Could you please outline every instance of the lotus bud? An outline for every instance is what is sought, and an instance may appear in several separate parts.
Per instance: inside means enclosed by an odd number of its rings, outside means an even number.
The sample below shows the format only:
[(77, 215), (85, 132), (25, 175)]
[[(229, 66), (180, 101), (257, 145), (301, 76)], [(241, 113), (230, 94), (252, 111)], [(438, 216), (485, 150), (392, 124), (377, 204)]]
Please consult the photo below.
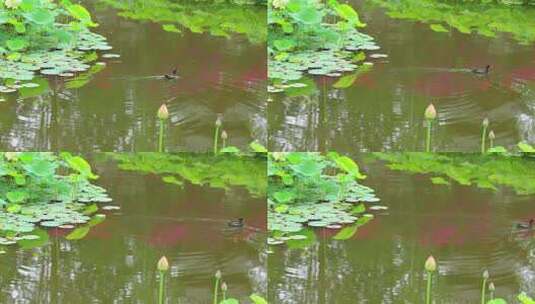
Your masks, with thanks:
[(495, 138), (495, 132), (494, 134), (493, 130), (491, 130), (488, 135), (488, 137), (490, 140), (494, 140)]
[(169, 116), (169, 113), (166, 105), (164, 104), (162, 104), (158, 111), (157, 116), (160, 120), (167, 120)]
[(437, 114), (436, 110), (433, 104), (428, 104), (430, 105), (426, 108), (424, 116), (425, 116), (425, 119), (430, 120), (434, 120), (436, 118)]
[(222, 114), (219, 114), (218, 113), (217, 118), (215, 123), (216, 127), (221, 127), (222, 123), (222, 118), (223, 118)]
[(485, 270), (483, 273), (483, 277), (485, 280), (489, 278), (489, 274), (488, 270)]
[(490, 292), (494, 292), (495, 290), (495, 286), (493, 282), (490, 282), (489, 286), (488, 287)]
[(485, 129), (486, 128), (489, 126), (489, 119), (487, 118), (485, 118), (482, 123), (482, 125)]
[(429, 256), (425, 263), (425, 267), (426, 271), (431, 272), (437, 271), (436, 270), (437, 266), (436, 261), (433, 256)]
[(226, 131), (224, 129), (221, 134), (221, 138), (224, 140), (226, 140), (228, 137), (228, 135)]
[(157, 268), (160, 272), (167, 272), (169, 268), (169, 264), (167, 258), (164, 256), (158, 261)]
[(220, 270), (216, 270), (218, 271), (215, 273), (215, 278), (219, 280), (220, 278), (221, 280), (222, 274)]
[(228, 287), (226, 283), (224, 281), (221, 285), (221, 289), (224, 293), (225, 292), (228, 290)]

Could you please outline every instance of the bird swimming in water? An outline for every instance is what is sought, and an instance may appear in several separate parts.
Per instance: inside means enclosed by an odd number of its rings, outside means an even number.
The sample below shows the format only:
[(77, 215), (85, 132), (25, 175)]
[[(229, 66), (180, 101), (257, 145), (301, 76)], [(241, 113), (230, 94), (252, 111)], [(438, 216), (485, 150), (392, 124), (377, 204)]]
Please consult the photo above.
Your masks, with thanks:
[(472, 71), (474, 74), (485, 75), (489, 73), (491, 67), (492, 66), (488, 65), (484, 68), (478, 68), (472, 69)]
[(533, 229), (533, 225), (535, 222), (535, 221), (532, 217), (528, 223), (517, 223), (516, 227), (518, 228), (516, 229)]
[(230, 227), (236, 228), (240, 228), (244, 226), (244, 219), (242, 218), (237, 218), (239, 219), (231, 220), (226, 224)]
[(177, 68), (174, 68), (171, 74), (165, 74), (164, 77), (165, 78), (169, 80), (176, 79), (178, 78), (177, 72)]

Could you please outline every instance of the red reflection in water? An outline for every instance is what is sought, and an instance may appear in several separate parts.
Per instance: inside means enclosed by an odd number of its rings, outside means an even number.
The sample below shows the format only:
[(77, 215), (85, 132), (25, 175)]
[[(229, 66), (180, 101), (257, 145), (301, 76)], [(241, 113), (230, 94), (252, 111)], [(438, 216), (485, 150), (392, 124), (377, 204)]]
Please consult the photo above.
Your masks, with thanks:
[(509, 75), (502, 80), (502, 85), (506, 87), (510, 87), (514, 81), (518, 79), (523, 80), (529, 81), (530, 80), (535, 80), (535, 67), (521, 67), (523, 68), (518, 68), (513, 70)]
[[(448, 204), (447, 208), (445, 207), (439, 210), (439, 215), (434, 215), (426, 219), (423, 223), (419, 240), (420, 244), (424, 246), (438, 246), (459, 245), (480, 240), (488, 236), (492, 233), (492, 207), (488, 204), (482, 206), (470, 201), (459, 201)], [(477, 208), (473, 210), (467, 208)]]
[[(182, 242), (189, 237), (191, 237), (191, 229), (188, 229), (187, 225), (180, 223), (172, 223), (168, 224), (160, 224), (156, 225), (150, 234), (147, 241), (151, 245), (156, 247), (160, 247), (175, 246)], [(209, 235), (206, 235), (202, 238), (209, 238)]]
[(466, 92), (472, 91), (476, 88), (481, 91), (488, 90), (491, 86), (491, 82), (484, 78), (479, 78), (469, 77), (465, 74), (461, 73), (445, 72), (441, 72), (430, 75), (425, 75), (416, 81), (411, 88), (420, 94), (432, 97), (443, 97), (463, 94)]

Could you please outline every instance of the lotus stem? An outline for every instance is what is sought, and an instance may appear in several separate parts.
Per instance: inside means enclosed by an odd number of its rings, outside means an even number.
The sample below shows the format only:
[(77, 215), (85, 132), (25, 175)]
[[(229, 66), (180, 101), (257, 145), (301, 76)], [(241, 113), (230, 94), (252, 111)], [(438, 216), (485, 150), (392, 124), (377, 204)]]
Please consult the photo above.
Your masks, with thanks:
[(432, 121), (436, 119), (437, 113), (435, 108), (433, 104), (429, 104), (424, 113), (424, 118), (426, 119), (427, 123), (426, 147), (426, 152), (430, 152), (431, 150), (431, 141)]
[(163, 150), (164, 142), (164, 128), (165, 130), (164, 120), (160, 120), (159, 138), (158, 151), (158, 152), (162, 153), (164, 149)]
[(431, 136), (432, 126), (432, 122), (433, 121), (429, 120), (427, 122), (427, 127), (426, 144), (426, 152), (431, 152)]
[(425, 268), (427, 272), (427, 278), (426, 299), (426, 304), (431, 304), (431, 300), (432, 282), (433, 272), (435, 272), (437, 267), (436, 261), (433, 256), (429, 256), (425, 263)]
[(427, 281), (426, 298), (426, 304), (431, 304), (431, 299), (432, 277), (433, 273), (428, 271), (427, 274), (428, 274)]
[(158, 152), (163, 152), (164, 132), (165, 127), (165, 123), (169, 117), (169, 113), (166, 105), (164, 102), (158, 110), (157, 115), (160, 125), (159, 135), (159, 139)]
[(495, 287), (493, 282), (490, 282), (489, 285), (488, 289), (489, 287), (490, 300), (493, 300), (494, 299), (494, 295)]
[(226, 146), (226, 144), (228, 136), (227, 132), (224, 129), (221, 134), (222, 144), (222, 146), (223, 150)]
[(164, 302), (164, 288), (165, 272), (160, 271), (159, 290), (159, 304), (163, 304)]
[(489, 147), (491, 150), (494, 146), (494, 144), (495, 134), (493, 130), (491, 130), (488, 135), (489, 141)]
[(226, 295), (228, 287), (226, 283), (224, 281), (221, 285), (222, 294), (223, 300), (224, 302), (226, 299)]
[(488, 118), (485, 118), (482, 123), (483, 129), (482, 128), (481, 146), (481, 152), (483, 155), (486, 151), (486, 145), (487, 129), (489, 125), (489, 121)]
[(217, 154), (218, 152), (218, 141), (220, 134), (219, 136), (219, 131), (222, 125), (222, 115), (220, 114), (218, 114), (215, 124), (216, 128), (215, 127), (214, 142), (214, 154)]
[(486, 284), (489, 277), (489, 273), (488, 270), (485, 270), (483, 273), (483, 281), (481, 293), (481, 304), (485, 304), (486, 288)]
[(218, 304), (218, 299), (219, 287), (219, 283), (222, 275), (220, 270), (218, 270), (215, 275), (215, 282), (214, 291), (213, 304)]
[(164, 287), (165, 275), (169, 268), (168, 259), (164, 256), (158, 261), (157, 268), (160, 274), (159, 279), (159, 293), (158, 302), (159, 304), (163, 304), (164, 302)]

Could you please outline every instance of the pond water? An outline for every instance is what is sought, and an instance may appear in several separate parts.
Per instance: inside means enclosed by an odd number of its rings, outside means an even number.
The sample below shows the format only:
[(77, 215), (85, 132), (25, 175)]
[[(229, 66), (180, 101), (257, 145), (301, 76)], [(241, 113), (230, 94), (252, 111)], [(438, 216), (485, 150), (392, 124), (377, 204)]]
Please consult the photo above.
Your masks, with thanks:
[[(270, 133), (269, 146), (272, 151), (319, 151), (335, 150), (341, 152), (368, 151), (424, 151), (425, 135), (423, 112), (429, 103), (434, 103), (438, 112), (438, 125), (434, 131), (434, 150), (439, 151), (478, 151), (482, 120), (487, 116), (496, 135), (496, 144), (509, 147), (521, 141), (535, 142), (535, 53), (532, 42), (523, 44), (508, 34), (498, 34), (494, 39), (475, 34), (463, 34), (453, 28), (448, 34), (431, 30), (428, 23), (392, 18), (387, 15), (387, 11), (370, 1), (353, 0), (349, 2), (356, 7), (367, 26), (363, 31), (374, 37), (381, 49), (370, 53), (387, 54), (387, 58), (367, 58), (375, 64), (370, 71), (359, 76), (353, 85), (345, 89), (337, 89), (332, 86), (338, 79), (317, 77), (313, 89), (299, 89), (287, 94), (272, 94), (268, 112)], [(529, 16), (535, 16), (535, 8), (520, 7), (516, 8), (503, 8), (513, 16), (522, 12)], [(488, 64), (492, 66), (489, 76), (477, 76), (468, 69), (483, 67)], [(518, 16), (510, 19), (497, 18), (497, 23), (523, 19)], [(418, 1), (405, 0), (416, 5)], [(434, 18), (441, 13), (435, 12)]]
[(497, 191), (456, 184), (450, 186), (433, 185), (426, 174), (413, 175), (388, 169), (382, 162), (372, 161), (368, 155), (360, 155), (359, 161), (368, 178), (362, 183), (375, 189), (378, 196), (390, 208), (359, 229), (354, 237), (343, 242), (331, 239), (338, 230), (316, 230), (317, 240), (304, 248), (272, 247), (273, 253), (268, 257), (269, 289), (268, 294), (272, 303), (424, 303), (425, 291), (424, 262), (431, 253), (437, 259), (440, 276), (434, 282), (433, 292), (436, 303), (479, 303), (483, 270), (488, 269), (492, 280), (496, 286), (496, 295), (510, 300), (521, 291), (525, 291), (532, 296), (535, 285), (535, 245), (533, 232), (513, 230), (513, 223), (535, 217), (534, 195), (517, 195), (510, 188), (501, 188)]
[[(250, 39), (245, 35), (233, 34), (226, 38), (203, 33), (193, 33), (185, 27), (180, 27), (181, 34), (164, 31), (160, 24), (132, 14), (140, 20), (118, 16), (119, 11), (129, 13), (128, 7), (120, 11), (113, 9), (109, 4), (115, 1), (101, 1), (84, 1), (99, 24), (95, 31), (107, 37), (113, 52), (122, 55), (117, 59), (100, 59), (108, 63), (103, 70), (89, 77), (90, 81), (80, 88), (70, 88), (69, 83), (59, 79), (50, 78), (48, 87), (43, 86), (44, 91), (32, 94), (37, 96), (24, 98), (16, 93), (1, 96), (5, 101), (0, 103), (0, 147), (6, 151), (18, 150), (55, 151), (62, 150), (75, 151), (156, 151), (158, 143), (158, 121), (156, 114), (160, 105), (166, 102), (170, 113), (166, 147), (168, 151), (206, 151), (211, 149), (216, 118), (219, 113), (223, 114), (223, 127), (229, 135), (229, 144), (243, 147), (255, 139), (261, 142), (266, 142), (265, 113), (266, 49), (265, 42)], [(243, 6), (228, 8), (250, 19), (250, 23), (265, 22), (265, 7)], [(170, 19), (187, 19), (188, 12), (194, 11), (194, 6), (185, 12), (177, 9), (159, 13)], [(171, 72), (176, 66), (180, 79), (167, 80), (157, 77)], [(159, 7), (172, 6), (173, 1), (159, 1)], [(133, 10), (140, 8), (139, 1), (130, 1)], [(115, 2), (125, 6), (124, 0)]]
[[(7, 248), (0, 261), (0, 303), (156, 303), (157, 289), (157, 277), (156, 264), (161, 256), (166, 255), (171, 266), (167, 279), (168, 303), (211, 303), (214, 273), (220, 268), (229, 287), (228, 294), (244, 301), (253, 292), (264, 294), (266, 290), (265, 258), (261, 252), (265, 238), (265, 197), (252, 196), (244, 187), (230, 187), (226, 190), (205, 186), (194, 185), (187, 182), (181, 188), (176, 185), (164, 183), (159, 175), (124, 171), (118, 168), (116, 162), (96, 153), (91, 158), (97, 174), (101, 176), (97, 183), (106, 188), (121, 210), (112, 212), (108, 211), (106, 220), (92, 229), (84, 239), (76, 241), (65, 240), (65, 232), (53, 229), (48, 231), (50, 239), (44, 245), (29, 249), (16, 246)], [(245, 217), (246, 227), (236, 231), (227, 231), (227, 219)]]

